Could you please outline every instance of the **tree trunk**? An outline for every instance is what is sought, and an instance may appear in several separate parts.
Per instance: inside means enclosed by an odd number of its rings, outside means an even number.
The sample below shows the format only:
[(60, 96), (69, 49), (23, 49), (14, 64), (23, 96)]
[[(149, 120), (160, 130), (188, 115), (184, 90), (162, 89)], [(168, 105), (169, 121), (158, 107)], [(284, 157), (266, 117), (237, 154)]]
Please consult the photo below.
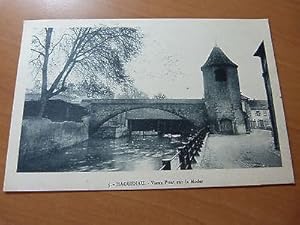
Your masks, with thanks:
[(47, 97), (45, 96), (41, 96), (40, 103), (40, 108), (39, 115), (38, 115), (41, 119), (44, 115), (45, 111), (48, 101)]
[(42, 69), (42, 86), (41, 91), (40, 106), (39, 117), (43, 117), (45, 112), (46, 106), (49, 98), (48, 93), (47, 87), (48, 69), (48, 64), (50, 52), (51, 36), (52, 36), (53, 28), (46, 28), (46, 34), (44, 50), (44, 59)]

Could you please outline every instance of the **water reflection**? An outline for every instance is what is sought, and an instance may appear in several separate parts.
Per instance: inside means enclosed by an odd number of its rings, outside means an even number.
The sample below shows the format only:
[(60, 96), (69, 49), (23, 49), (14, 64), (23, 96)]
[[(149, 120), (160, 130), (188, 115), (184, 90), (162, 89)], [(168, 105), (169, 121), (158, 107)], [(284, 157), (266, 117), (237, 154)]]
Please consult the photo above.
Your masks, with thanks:
[(33, 172), (57, 172), (78, 171), (82, 172), (91, 171), (143, 171), (158, 170), (162, 165), (161, 163), (163, 158), (171, 158), (176, 152), (179, 137), (174, 142), (174, 138), (153, 136), (134, 136), (130, 138), (125, 137), (116, 139), (90, 139), (87, 141), (65, 149), (55, 151), (50, 154), (33, 159), (24, 161), (22, 171)]

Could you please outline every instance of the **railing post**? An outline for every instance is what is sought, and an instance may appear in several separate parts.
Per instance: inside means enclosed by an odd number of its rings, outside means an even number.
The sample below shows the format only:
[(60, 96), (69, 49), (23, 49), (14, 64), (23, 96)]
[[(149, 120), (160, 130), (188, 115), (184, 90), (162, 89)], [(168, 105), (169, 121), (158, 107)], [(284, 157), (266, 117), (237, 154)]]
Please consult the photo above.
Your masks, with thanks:
[(185, 153), (186, 165), (186, 169), (192, 169), (191, 164), (190, 156), (190, 152), (189, 149), (184, 148), (186, 149), (184, 149)]
[(198, 140), (196, 140), (192, 147), (194, 152), (194, 156), (199, 156), (200, 154), (199, 153), (200, 149), (198, 144)]
[(184, 146), (180, 146), (182, 147), (178, 147), (179, 154), (178, 157), (179, 157), (180, 169), (183, 170), (186, 168), (185, 157), (184, 150)]
[(171, 170), (171, 160), (169, 159), (164, 159), (162, 160), (163, 168), (162, 170)]
[(196, 156), (195, 151), (195, 150), (191, 148), (189, 151), (190, 151), (190, 156), (191, 154), (190, 161), (191, 159), (191, 164), (193, 164), (197, 163), (196, 159), (195, 158), (195, 154)]

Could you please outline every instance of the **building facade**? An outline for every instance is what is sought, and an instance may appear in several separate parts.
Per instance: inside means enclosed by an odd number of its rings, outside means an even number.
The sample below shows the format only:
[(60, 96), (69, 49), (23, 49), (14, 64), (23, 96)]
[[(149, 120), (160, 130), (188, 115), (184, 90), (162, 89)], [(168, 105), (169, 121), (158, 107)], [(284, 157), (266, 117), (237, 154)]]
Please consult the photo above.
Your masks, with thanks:
[(271, 130), (272, 128), (272, 126), (270, 118), (270, 113), (267, 100), (249, 100), (248, 103), (251, 110), (251, 120), (250, 118), (251, 124), (251, 128), (254, 129), (266, 129)]
[(250, 129), (265, 129), (270, 130), (272, 129), (272, 125), (270, 117), (270, 113), (268, 104), (267, 100), (261, 100), (251, 99), (243, 95), (241, 95), (242, 110), (248, 118), (249, 124)]

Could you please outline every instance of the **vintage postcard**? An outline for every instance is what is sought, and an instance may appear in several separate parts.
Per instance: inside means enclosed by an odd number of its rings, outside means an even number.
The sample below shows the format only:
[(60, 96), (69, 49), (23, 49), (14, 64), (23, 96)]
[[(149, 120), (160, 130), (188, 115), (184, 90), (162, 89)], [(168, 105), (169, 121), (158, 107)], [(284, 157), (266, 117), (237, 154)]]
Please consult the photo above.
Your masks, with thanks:
[(25, 21), (24, 25), (15, 91), (5, 176), (4, 191), (126, 190), (255, 185), (282, 184), (294, 183), (292, 166), (287, 132), (268, 20), (208, 19), (107, 19), (103, 20), (53, 20)]

